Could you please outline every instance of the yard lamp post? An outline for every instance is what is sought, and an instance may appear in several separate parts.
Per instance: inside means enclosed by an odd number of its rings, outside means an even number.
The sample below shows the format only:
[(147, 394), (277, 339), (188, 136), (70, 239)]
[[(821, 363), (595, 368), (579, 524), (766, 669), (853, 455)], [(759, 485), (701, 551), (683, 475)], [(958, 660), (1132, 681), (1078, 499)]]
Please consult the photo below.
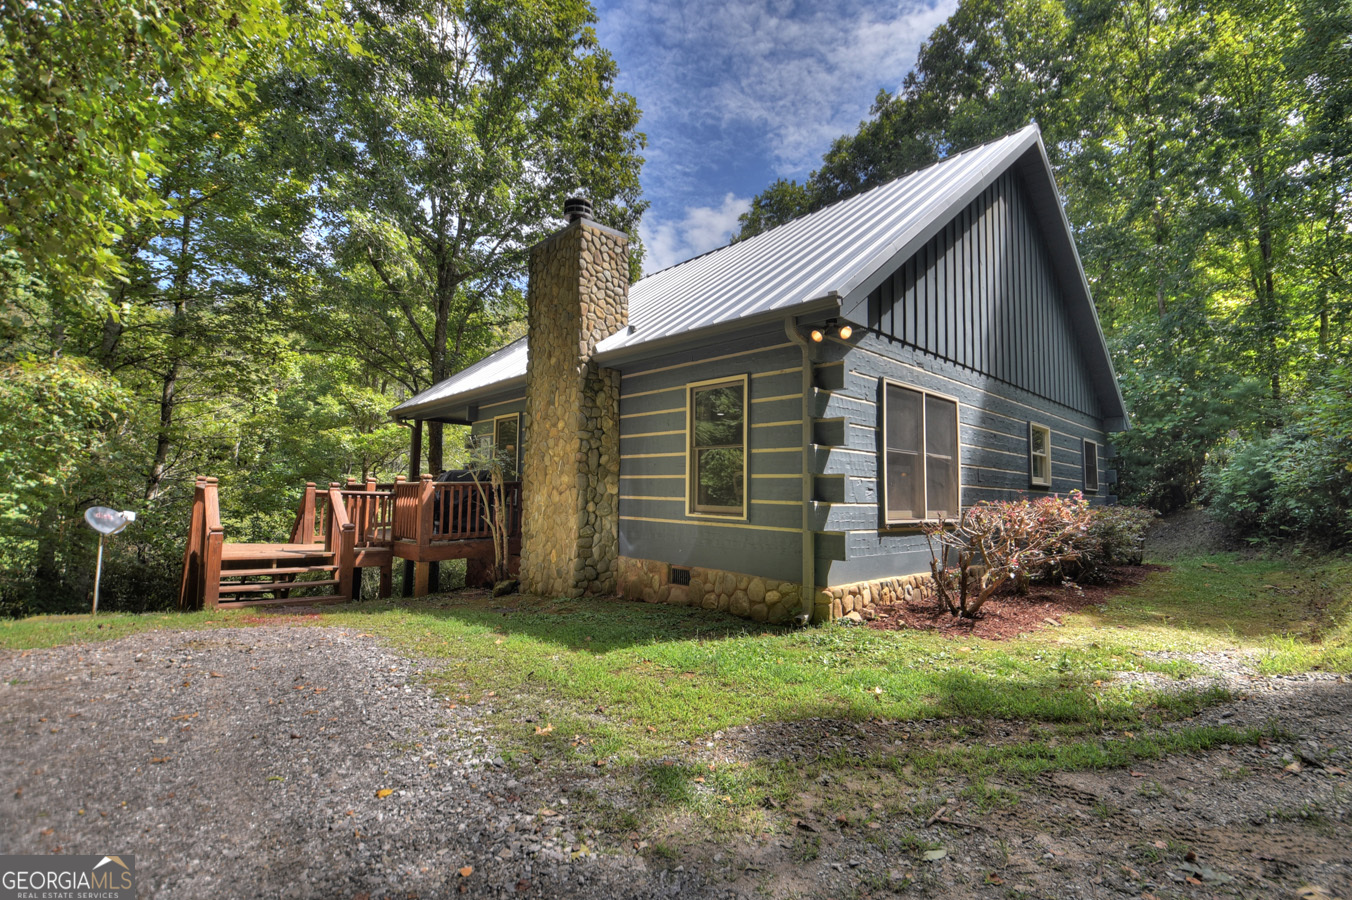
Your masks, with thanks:
[(105, 507), (91, 507), (85, 511), (85, 521), (100, 534), (96, 570), (96, 574), (91, 615), (96, 615), (99, 597), (104, 539), (108, 536), (118, 533), (136, 519), (136, 513), (132, 511), (118, 511)]

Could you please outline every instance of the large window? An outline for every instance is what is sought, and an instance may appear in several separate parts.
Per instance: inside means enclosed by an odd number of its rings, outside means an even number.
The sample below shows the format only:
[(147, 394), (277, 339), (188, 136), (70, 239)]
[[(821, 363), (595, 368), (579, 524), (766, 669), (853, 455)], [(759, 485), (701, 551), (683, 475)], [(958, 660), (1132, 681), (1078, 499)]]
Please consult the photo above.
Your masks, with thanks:
[(1028, 434), (1029, 446), (1029, 468), (1031, 485), (1037, 487), (1050, 487), (1052, 483), (1051, 468), (1051, 430), (1046, 426), (1030, 422)]
[(883, 422), (884, 442), (882, 466), (885, 518), (886, 524), (898, 524), (956, 516), (959, 511), (960, 481), (957, 403), (951, 399), (884, 382), (883, 397)]
[(1084, 477), (1084, 491), (1089, 492), (1097, 492), (1099, 489), (1098, 446), (1096, 442), (1089, 440), (1083, 440)]
[(747, 379), (741, 378), (693, 384), (689, 387), (688, 510), (693, 513), (745, 516), (746, 446), (745, 420)]
[(507, 480), (514, 480), (518, 476), (520, 468), (520, 414), (512, 414), (507, 416), (497, 417), (494, 421), (494, 446), (497, 456), (504, 461), (504, 475)]

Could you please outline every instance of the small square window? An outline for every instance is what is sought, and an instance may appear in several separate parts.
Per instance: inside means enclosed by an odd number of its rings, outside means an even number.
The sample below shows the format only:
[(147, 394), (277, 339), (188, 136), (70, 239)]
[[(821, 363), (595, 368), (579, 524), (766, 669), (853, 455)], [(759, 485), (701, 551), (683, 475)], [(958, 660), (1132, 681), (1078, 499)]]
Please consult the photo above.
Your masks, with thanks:
[(1051, 465), (1051, 430), (1047, 427), (1030, 421), (1028, 429), (1030, 484), (1036, 487), (1052, 487)]
[(1090, 440), (1083, 440), (1084, 477), (1084, 491), (1089, 492), (1097, 492), (1099, 488), (1098, 444)]

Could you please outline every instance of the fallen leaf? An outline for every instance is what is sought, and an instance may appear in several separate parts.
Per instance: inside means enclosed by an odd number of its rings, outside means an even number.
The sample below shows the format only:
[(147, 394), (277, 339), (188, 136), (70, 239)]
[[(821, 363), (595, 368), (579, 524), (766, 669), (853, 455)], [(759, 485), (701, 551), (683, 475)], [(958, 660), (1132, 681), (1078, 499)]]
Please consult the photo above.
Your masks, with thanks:
[(151, 764), (162, 764), (167, 762), (172, 758), (167, 756), (165, 757), (152, 758), (150, 761)]
[(474, 870), (472, 866), (467, 865), (463, 867), (458, 870), (460, 876), (464, 877), (468, 877), (472, 874)]
[(197, 717), (199, 713), (193, 712), (195, 713), (185, 714), (173, 717), (174, 721), (181, 720), (192, 719)]
[(1158, 849), (1162, 850), (1166, 850), (1168, 846), (1166, 842), (1161, 840), (1157, 840), (1153, 842), (1153, 846)]
[(947, 850), (945, 849), (927, 850), (923, 855), (924, 860), (934, 862), (942, 859), (947, 856)]
[(215, 678), (219, 678), (224, 677), (221, 673), (213, 671), (208, 673), (209, 677)]
[(152, 743), (160, 745), (167, 744), (169, 738), (165, 737), (160, 737), (152, 739)]
[(546, 724), (544, 727), (536, 726), (535, 731), (535, 735), (543, 735), (551, 733), (554, 729), (553, 724)]
[(993, 885), (1001, 885), (1004, 883), (1002, 878), (998, 875), (994, 873), (991, 873), (986, 876), (986, 883)]
[(1284, 771), (1296, 774), (1302, 773), (1303, 769), (1299, 761), (1293, 761), (1293, 762), (1284, 767)]
[(393, 789), (387, 789), (380, 789), (376, 791), (375, 795), (378, 799), (382, 799), (391, 795), (394, 793)]

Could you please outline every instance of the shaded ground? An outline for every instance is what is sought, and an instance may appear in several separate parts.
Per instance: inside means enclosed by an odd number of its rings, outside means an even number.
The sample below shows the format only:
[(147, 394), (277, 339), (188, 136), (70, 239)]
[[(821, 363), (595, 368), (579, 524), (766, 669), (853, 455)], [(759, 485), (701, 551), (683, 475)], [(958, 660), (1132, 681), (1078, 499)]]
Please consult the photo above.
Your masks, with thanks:
[[(1195, 659), (1222, 666), (1205, 676), (1240, 691), (1237, 699), (1177, 727), (1209, 725), (1262, 729), (1265, 735), (1252, 744), (1238, 743), (1100, 770), (1050, 772), (1027, 779), (1008, 774), (983, 780), (977, 793), (957, 765), (933, 780), (920, 777), (927, 754), (959, 747), (1009, 748), (1047, 737), (1024, 723), (937, 721), (918, 723), (847, 723), (815, 721), (733, 729), (716, 752), (723, 762), (766, 756), (808, 765), (816, 757), (854, 756), (862, 765), (857, 779), (822, 778), (806, 783), (799, 802), (780, 811), (792, 827), (760, 841), (734, 882), (743, 892), (774, 896), (911, 895), (942, 897), (1352, 897), (1352, 682), (1330, 676), (1252, 677), (1242, 656)], [(879, 756), (911, 758), (894, 773), (875, 767)]]
[(474, 896), (655, 896), (683, 886), (690, 877), (648, 872), (641, 855), (596, 856), (597, 837), (577, 821), (556, 785), (510, 771), (485, 736), (485, 706), (466, 707), (436, 696), (416, 682), (418, 667), (348, 629), (271, 627), (193, 632), (149, 632), (101, 644), (0, 653), (0, 754), (4, 761), (4, 791), (0, 795), (0, 853), (133, 854), (142, 897), (335, 898)]
[[(320, 897), (563, 896), (831, 897), (913, 895), (943, 897), (1292, 897), (1309, 884), (1335, 897), (1352, 898), (1352, 683), (1336, 676), (1256, 677), (1243, 653), (1193, 654), (1191, 661), (1208, 669), (1189, 686), (1221, 683), (1241, 698), (1173, 728), (1211, 724), (1265, 729), (1262, 739), (1105, 769), (969, 778), (960, 758), (936, 765), (935, 754), (1058, 741), (1055, 732), (1021, 722), (958, 720), (844, 722), (819, 719), (738, 727), (693, 745), (687, 760), (711, 769), (756, 759), (799, 778), (793, 802), (767, 805), (761, 831), (720, 835), (681, 813), (635, 832), (622, 814), (628, 795), (646, 788), (631, 772), (504, 763), (483, 727), (492, 697), (473, 707), (435, 696), (417, 682), (418, 668), (349, 629), (273, 627), (203, 632), (151, 632), (104, 643), (0, 655), (0, 743), (8, 782), (0, 799), (0, 852), (135, 853), (144, 896)], [(1161, 679), (1138, 671), (1123, 679)]]
[(933, 631), (953, 637), (966, 637), (1001, 640), (1053, 626), (1059, 626), (1063, 617), (1106, 602), (1114, 592), (1140, 583), (1152, 571), (1161, 571), (1161, 566), (1142, 565), (1116, 567), (1107, 571), (1104, 583), (1066, 588), (1038, 585), (1031, 586), (1028, 595), (999, 594), (982, 605), (977, 619), (959, 618), (948, 613), (932, 600), (917, 599), (877, 607), (877, 618), (867, 623), (872, 628), (883, 630), (915, 629)]

